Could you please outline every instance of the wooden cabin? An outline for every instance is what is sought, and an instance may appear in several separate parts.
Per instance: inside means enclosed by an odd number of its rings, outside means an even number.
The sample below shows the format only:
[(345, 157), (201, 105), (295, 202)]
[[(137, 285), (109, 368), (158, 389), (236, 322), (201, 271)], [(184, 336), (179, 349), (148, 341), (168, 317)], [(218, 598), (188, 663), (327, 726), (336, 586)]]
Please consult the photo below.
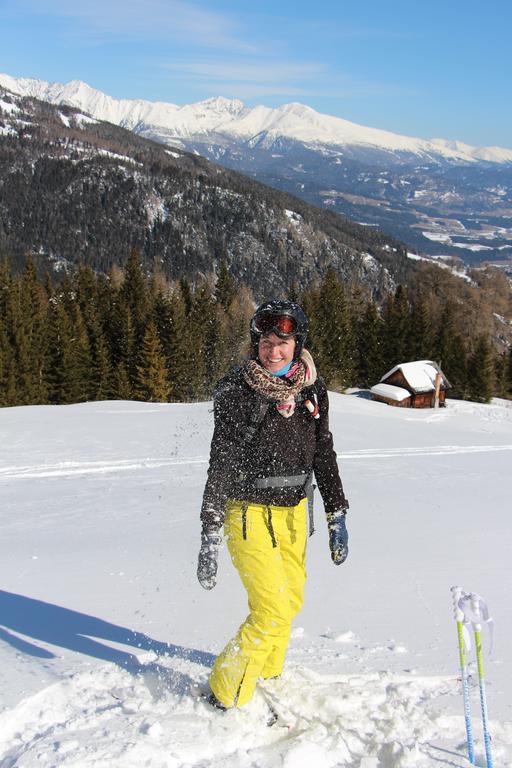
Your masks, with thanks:
[(445, 406), (446, 391), (452, 387), (436, 362), (423, 360), (396, 365), (381, 378), (379, 383), (371, 388), (373, 399), (397, 407), (429, 408), (435, 406), (436, 377), (440, 375), (439, 406)]

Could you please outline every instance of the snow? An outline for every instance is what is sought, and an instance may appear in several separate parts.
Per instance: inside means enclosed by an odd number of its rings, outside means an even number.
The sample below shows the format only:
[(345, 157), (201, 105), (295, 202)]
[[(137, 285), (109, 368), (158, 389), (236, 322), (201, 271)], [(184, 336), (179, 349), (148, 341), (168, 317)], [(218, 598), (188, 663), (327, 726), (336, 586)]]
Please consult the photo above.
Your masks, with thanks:
[(410, 387), (417, 393), (432, 391), (435, 387), (435, 380), (437, 372), (437, 366), (431, 361), (422, 360), (424, 361), (415, 361), (396, 365), (381, 378), (382, 383), (394, 373), (400, 370)]
[(460, 279), (462, 279), (466, 282), (473, 285), (475, 284), (471, 277), (464, 271), (464, 267), (460, 270), (453, 267), (448, 264), (443, 263), (443, 260), (451, 261), (454, 257), (448, 255), (422, 256), (411, 252), (407, 252), (407, 256), (410, 260), (419, 261), (424, 261), (437, 266), (442, 269), (448, 270), (452, 275)]
[(11, 135), (13, 136), (17, 136), (18, 134), (16, 130), (11, 126), (8, 126), (10, 125), (4, 126), (0, 125), (0, 135), (7, 136)]
[(63, 84), (0, 74), (0, 85), (17, 94), (34, 96), (55, 104), (67, 104), (79, 108), (101, 120), (105, 120), (140, 133), (146, 131), (156, 134), (167, 131), (167, 140), (171, 143), (179, 138), (183, 139), (213, 133), (247, 141), (252, 146), (259, 144), (270, 147), (281, 137), (302, 142), (319, 151), (338, 149), (345, 146), (364, 146), (388, 151), (411, 153), (428, 160), (441, 157), (466, 162), (486, 161), (500, 163), (512, 163), (512, 150), (498, 147), (473, 147), (462, 142), (442, 139), (428, 140), (405, 136), (361, 125), (336, 117), (319, 113), (307, 106), (299, 103), (286, 104), (274, 109), (261, 105), (247, 108), (240, 100), (215, 97), (193, 104), (180, 106), (170, 103), (141, 100), (118, 100), (92, 88), (85, 83), (76, 80)]
[(495, 250), (491, 246), (487, 246), (479, 244), (461, 243), (453, 242), (450, 244), (454, 247), (461, 248), (475, 252), (489, 250)]
[(61, 112), (59, 112), (58, 115), (64, 125), (69, 128), (70, 126), (70, 118)]
[(297, 227), (298, 226), (300, 225), (303, 220), (303, 216), (298, 213), (291, 210), (285, 209), (285, 214), (288, 219), (289, 219), (290, 223)]
[(1, 110), (10, 114), (12, 114), (20, 111), (20, 107), (17, 105), (13, 103), (4, 101), (5, 100), (0, 99), (0, 110)]
[(411, 393), (405, 389), (397, 386), (386, 384), (378, 384), (371, 387), (371, 392), (376, 395), (399, 402), (400, 402), (411, 396)]
[(74, 122), (79, 125), (88, 124), (97, 124), (99, 121), (89, 115), (80, 113), (74, 113), (73, 118)]
[(436, 242), (449, 243), (451, 244), (451, 240), (450, 236), (444, 233), (441, 233), (429, 231), (422, 231), (423, 236), (432, 241)]
[(512, 150), (498, 147), (473, 147), (460, 141), (450, 141), (443, 139), (432, 139), (431, 143), (441, 149), (453, 151), (459, 154), (464, 155), (470, 158), (491, 162), (502, 162), (507, 163), (512, 161)]
[(123, 155), (104, 149), (99, 148), (94, 151), (99, 155), (110, 158), (120, 160), (124, 162), (128, 162), (142, 167), (143, 164), (135, 160), (129, 156)]
[[(3, 548), (0, 560), (0, 765), (7, 767), (137, 768), (141, 767), (317, 768), (429, 768), (433, 765), (466, 766), (465, 735), (450, 587), (456, 583), (487, 598), (496, 626), (496, 657), (484, 660), (495, 765), (512, 763), (512, 667), (508, 639), (512, 630), (512, 616), (506, 578), (512, 553), (510, 530), (510, 463), (512, 447), (512, 406), (505, 400), (487, 405), (450, 401), (439, 411), (389, 408), (360, 396), (331, 394), (331, 422), (350, 505), (348, 522), (351, 550), (347, 564), (332, 566), (320, 502), (317, 497), (317, 531), (308, 544), (308, 578), (305, 606), (295, 623), (283, 678), (262, 686), (248, 707), (224, 714), (211, 710), (191, 693), (206, 679), (212, 660), (246, 614), (246, 597), (223, 548), (217, 585), (211, 593), (201, 589), (195, 579), (200, 507), (212, 430), (211, 403), (167, 404), (113, 402), (0, 409), (0, 534)], [(471, 694), (478, 765), (484, 765), (475, 665), (472, 660)], [(272, 729), (265, 726), (268, 700), (277, 708), (281, 719)]]

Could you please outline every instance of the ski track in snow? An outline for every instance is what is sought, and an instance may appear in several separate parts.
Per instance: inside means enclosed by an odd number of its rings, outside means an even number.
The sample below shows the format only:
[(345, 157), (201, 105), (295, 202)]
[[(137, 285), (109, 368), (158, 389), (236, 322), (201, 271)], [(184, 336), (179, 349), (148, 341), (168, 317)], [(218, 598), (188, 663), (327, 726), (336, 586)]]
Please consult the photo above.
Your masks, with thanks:
[[(0, 480), (5, 479), (43, 478), (95, 474), (106, 474), (192, 465), (203, 465), (208, 463), (208, 456), (179, 458), (138, 458), (119, 460), (93, 461), (69, 461), (50, 464), (11, 466), (0, 468)], [(364, 449), (337, 454), (341, 461), (404, 457), (440, 456), (512, 451), (512, 444), (501, 445), (469, 445), (465, 446), (455, 445), (413, 447), (406, 448)]]
[[(0, 715), (1, 768), (27, 768), (43, 762), (66, 768), (138, 768), (142, 765), (166, 768), (204, 767), (219, 768), (331, 768), (338, 766), (393, 768), (423, 768), (445, 762), (446, 750), (442, 745), (457, 742), (456, 752), (451, 746), (449, 766), (465, 766), (463, 715), (445, 715), (436, 710), (436, 702), (442, 697), (456, 695), (460, 684), (455, 677), (428, 677), (376, 672), (365, 674), (321, 674), (302, 667), (291, 667), (280, 680), (265, 683), (247, 707), (220, 714), (190, 694), (191, 685), (205, 681), (206, 669), (191, 661), (148, 654), (146, 662), (131, 672), (111, 665), (75, 674), (22, 701), (17, 707)], [(269, 703), (279, 713), (278, 724), (269, 729), (266, 725)], [(493, 725), (495, 734), (502, 729), (512, 730), (512, 726)]]

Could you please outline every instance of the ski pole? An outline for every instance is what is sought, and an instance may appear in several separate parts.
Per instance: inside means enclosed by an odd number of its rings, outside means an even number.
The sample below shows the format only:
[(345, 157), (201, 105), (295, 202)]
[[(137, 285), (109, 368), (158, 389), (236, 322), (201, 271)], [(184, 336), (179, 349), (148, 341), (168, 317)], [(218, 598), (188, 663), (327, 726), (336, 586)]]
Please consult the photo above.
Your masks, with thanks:
[(472, 622), (474, 632), (478, 672), (483, 733), (486, 757), (486, 764), (487, 768), (493, 768), (493, 763), (491, 749), (491, 742), (488, 724), (488, 716), (483, 665), (483, 659), (481, 635), (481, 598), (475, 593), (470, 594), (472, 612), (478, 621)]
[(455, 586), (451, 588), (453, 601), (454, 615), (457, 625), (458, 642), (462, 684), (465, 721), (468, 755), (470, 765), (475, 765), (474, 745), (472, 731), (468, 676), (468, 670), (467, 665), (464, 634), (463, 630), (464, 614), (459, 604), (463, 594), (462, 588)]

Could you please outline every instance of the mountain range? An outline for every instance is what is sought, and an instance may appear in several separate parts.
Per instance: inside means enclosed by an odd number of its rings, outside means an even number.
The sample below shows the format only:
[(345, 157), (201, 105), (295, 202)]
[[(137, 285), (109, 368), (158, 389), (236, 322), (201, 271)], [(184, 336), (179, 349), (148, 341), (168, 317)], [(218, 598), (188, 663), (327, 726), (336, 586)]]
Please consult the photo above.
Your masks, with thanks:
[(172, 281), (185, 276), (195, 281), (216, 274), (223, 260), (234, 279), (249, 285), (257, 298), (267, 295), (279, 295), (295, 284), (299, 289), (321, 278), (330, 266), (349, 284), (364, 285), (371, 295), (382, 297), (417, 269), (417, 263), (408, 259), (403, 244), (387, 236), (262, 184), (182, 149), (171, 149), (114, 124), (96, 119), (75, 107), (51, 105), (32, 96), (21, 96), (0, 86), (0, 257), (6, 254), (17, 269), (23, 266), (27, 254), (31, 254), (40, 271), (67, 268), (82, 262), (105, 274), (113, 267), (124, 264), (133, 248), (137, 250), (148, 271), (158, 271)]
[(184, 106), (144, 100), (117, 100), (77, 80), (64, 84), (0, 75), (0, 85), (20, 95), (34, 97), (55, 104), (73, 106), (99, 119), (119, 125), (139, 135), (173, 147), (191, 151), (318, 205), (348, 216), (368, 227), (377, 227), (403, 240), (417, 250), (433, 255), (458, 256), (470, 264), (488, 260), (506, 263), (512, 256), (512, 150), (498, 147), (472, 147), (462, 142), (439, 139), (425, 140), (358, 125), (340, 118), (321, 114), (305, 105), (294, 103), (272, 109), (264, 106), (248, 107), (238, 100), (215, 98)]

